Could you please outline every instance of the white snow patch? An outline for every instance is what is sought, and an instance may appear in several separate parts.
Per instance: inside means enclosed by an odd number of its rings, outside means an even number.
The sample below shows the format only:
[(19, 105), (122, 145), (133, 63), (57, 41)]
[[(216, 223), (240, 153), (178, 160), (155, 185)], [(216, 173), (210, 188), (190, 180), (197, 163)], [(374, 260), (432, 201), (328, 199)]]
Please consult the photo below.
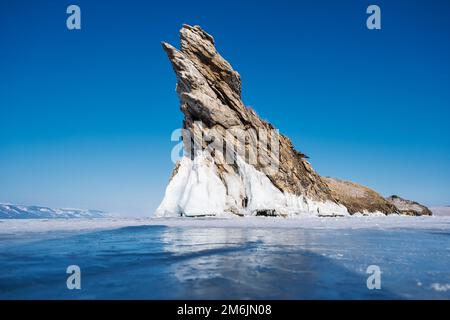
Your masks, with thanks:
[(172, 179), (167, 187), (164, 199), (156, 211), (156, 216), (160, 217), (177, 216), (192, 216), (215, 215), (221, 214), (225, 211), (226, 191), (225, 187), (216, 172), (215, 165), (204, 155), (199, 153), (193, 161), (186, 157), (183, 157), (179, 166), (178, 171)]
[(232, 218), (183, 218), (100, 218), (94, 219), (90, 218), (82, 219), (10, 219), (0, 220), (0, 235), (7, 234), (19, 234), (33, 232), (78, 231), (87, 230), (110, 229), (132, 226), (158, 226), (196, 228), (270, 228), (288, 229), (295, 228), (336, 230), (343, 229), (375, 229), (379, 230), (408, 229), (450, 230), (450, 217), (410, 216), (389, 215), (382, 217), (369, 216), (357, 218), (352, 216), (342, 217), (327, 217), (305, 216), (293, 218), (267, 217), (255, 217), (251, 216)]

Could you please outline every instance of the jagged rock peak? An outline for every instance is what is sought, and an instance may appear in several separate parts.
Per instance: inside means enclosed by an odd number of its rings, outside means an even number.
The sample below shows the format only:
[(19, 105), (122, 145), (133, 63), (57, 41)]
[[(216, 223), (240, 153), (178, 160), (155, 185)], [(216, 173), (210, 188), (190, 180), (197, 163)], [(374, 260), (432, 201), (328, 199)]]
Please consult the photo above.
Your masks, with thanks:
[[(210, 85), (213, 85), (217, 83), (226, 84), (229, 88), (218, 88), (228, 93), (229, 90), (239, 98), (241, 97), (241, 81), (239, 73), (233, 70), (232, 66), (217, 52), (215, 45), (214, 38), (203, 30), (198, 26), (192, 26), (184, 24), (180, 31), (181, 52), (188, 58), (202, 75), (208, 80)], [(174, 50), (174, 48), (166, 43), (163, 43), (163, 46), (166, 51)]]
[[(290, 140), (285, 136), (278, 133), (271, 124), (261, 119), (254, 110), (245, 106), (241, 99), (241, 77), (217, 51), (213, 37), (197, 26), (183, 25), (180, 31), (181, 46), (180, 50), (167, 43), (162, 43), (177, 77), (176, 90), (180, 100), (180, 109), (185, 115), (183, 123), (183, 142), (186, 156), (177, 165), (167, 188), (165, 197), (158, 211), (158, 215), (216, 215), (222, 212), (229, 212), (240, 215), (252, 214), (283, 215), (304, 212), (316, 214), (347, 214), (347, 210), (334, 199), (329, 188), (306, 160), (304, 154), (294, 149)], [(213, 146), (214, 152), (205, 152)], [(194, 151), (190, 142), (194, 142)], [(230, 156), (233, 161), (228, 163)]]
[[(283, 192), (287, 192), (297, 195), (305, 195), (312, 199), (323, 201), (327, 200), (334, 201), (329, 189), (306, 160), (304, 154), (295, 150), (290, 140), (283, 135), (278, 135), (279, 143), (276, 147), (279, 152), (275, 160), (272, 150), (266, 146), (257, 145), (258, 131), (269, 132), (275, 130), (273, 126), (260, 118), (252, 109), (246, 107), (241, 99), (241, 83), (240, 76), (231, 66), (216, 50), (213, 38), (198, 26), (192, 27), (185, 24), (180, 31), (181, 45), (181, 51), (166, 43), (162, 44), (171, 62), (177, 77), (177, 90), (180, 100), (180, 109), (185, 114), (184, 128), (191, 131), (193, 136), (195, 129), (199, 127), (194, 122), (200, 121), (203, 127), (199, 130), (214, 137), (218, 140), (225, 140), (231, 147), (234, 143), (227, 138), (224, 130), (242, 130), (246, 136), (245, 151), (250, 154), (258, 154), (259, 163), (253, 164), (256, 169), (266, 174), (276, 188)], [(278, 161), (280, 169), (276, 172), (269, 172), (262, 163), (269, 163)], [(224, 165), (221, 169), (220, 175), (224, 172), (237, 172), (237, 166)]]
[(213, 37), (197, 26), (183, 25), (180, 31), (180, 50), (167, 43), (162, 43), (177, 77), (176, 89), (180, 102), (180, 109), (184, 113), (183, 128), (183, 141), (185, 154), (176, 165), (162, 202), (156, 212), (156, 216), (201, 216), (228, 213), (239, 215), (274, 215), (289, 216), (303, 214), (337, 216), (357, 213), (366, 214), (386, 214), (402, 212), (393, 204), (369, 188), (349, 182), (323, 178), (315, 172), (303, 153), (295, 150), (290, 139), (280, 133), (269, 123), (261, 119), (254, 110), (245, 106), (241, 98), (241, 77), (217, 51)]

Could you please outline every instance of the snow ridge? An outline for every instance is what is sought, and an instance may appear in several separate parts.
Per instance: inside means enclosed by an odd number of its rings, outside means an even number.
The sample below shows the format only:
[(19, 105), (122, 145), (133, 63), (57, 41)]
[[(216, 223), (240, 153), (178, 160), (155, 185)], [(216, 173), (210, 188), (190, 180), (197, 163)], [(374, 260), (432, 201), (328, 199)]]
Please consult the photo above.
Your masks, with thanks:
[(53, 208), (37, 206), (31, 206), (8, 204), (0, 203), (0, 219), (39, 219), (68, 218), (100, 218), (108, 216), (106, 213), (98, 210), (89, 210), (69, 208)]

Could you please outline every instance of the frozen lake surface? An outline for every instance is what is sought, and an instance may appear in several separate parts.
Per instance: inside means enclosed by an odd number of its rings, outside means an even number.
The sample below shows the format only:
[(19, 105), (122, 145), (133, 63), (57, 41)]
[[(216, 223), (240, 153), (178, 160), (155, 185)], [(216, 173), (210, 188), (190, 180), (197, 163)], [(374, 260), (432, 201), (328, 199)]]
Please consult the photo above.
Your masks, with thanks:
[[(222, 219), (111, 219), (55, 220), (0, 220), (0, 299), (235, 299), (450, 299), (450, 217), (393, 217), (310, 218), (294, 219), (260, 218)], [(81, 269), (81, 290), (68, 290), (66, 286), (66, 267), (77, 264)], [(380, 290), (368, 290), (366, 268), (371, 265), (378, 265), (382, 270)]]

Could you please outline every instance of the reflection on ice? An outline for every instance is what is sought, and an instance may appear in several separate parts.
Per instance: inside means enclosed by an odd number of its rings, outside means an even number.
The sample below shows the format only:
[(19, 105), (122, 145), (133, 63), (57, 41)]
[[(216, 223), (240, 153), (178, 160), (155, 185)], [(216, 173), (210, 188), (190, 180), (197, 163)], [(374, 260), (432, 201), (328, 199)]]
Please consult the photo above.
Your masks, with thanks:
[[(0, 233), (0, 269), (10, 271), (0, 275), (0, 298), (48, 298), (85, 299), (98, 298), (111, 299), (120, 298), (185, 299), (284, 299), (421, 298), (450, 298), (450, 290), (446, 290), (450, 280), (448, 268), (450, 257), (448, 224), (441, 222), (433, 228), (419, 228), (416, 224), (411, 228), (396, 229), (392, 228), (350, 228), (346, 226), (322, 228), (323, 221), (302, 223), (315, 223), (317, 227), (303, 228), (298, 224), (285, 227), (231, 225), (220, 227), (197, 221), (200, 227), (190, 222), (176, 226), (137, 225), (112, 230), (94, 231), (62, 231), (26, 233), (26, 241), (17, 241), (23, 236), (12, 233)], [(72, 264), (80, 265), (82, 272), (82, 291), (68, 291), (65, 286), (66, 267)], [(382, 290), (367, 290), (367, 266), (376, 264), (382, 269)]]
[(342, 259), (344, 255), (340, 250), (341, 246), (349, 245), (350, 239), (346, 240), (345, 232), (342, 243), (337, 244), (323, 232), (312, 233), (303, 229), (278, 231), (270, 229), (261, 229), (257, 230), (221, 228), (178, 228), (175, 232), (171, 227), (161, 232), (165, 251), (177, 257), (177, 261), (172, 267), (173, 274), (179, 282), (181, 288), (185, 288), (184, 294), (192, 298), (211, 298), (219, 296), (223, 298), (284, 298), (288, 299), (335, 298), (383, 298), (396, 296), (386, 289), (382, 292), (369, 291), (366, 286), (366, 276), (360, 272), (351, 271), (337, 264), (333, 259)]

